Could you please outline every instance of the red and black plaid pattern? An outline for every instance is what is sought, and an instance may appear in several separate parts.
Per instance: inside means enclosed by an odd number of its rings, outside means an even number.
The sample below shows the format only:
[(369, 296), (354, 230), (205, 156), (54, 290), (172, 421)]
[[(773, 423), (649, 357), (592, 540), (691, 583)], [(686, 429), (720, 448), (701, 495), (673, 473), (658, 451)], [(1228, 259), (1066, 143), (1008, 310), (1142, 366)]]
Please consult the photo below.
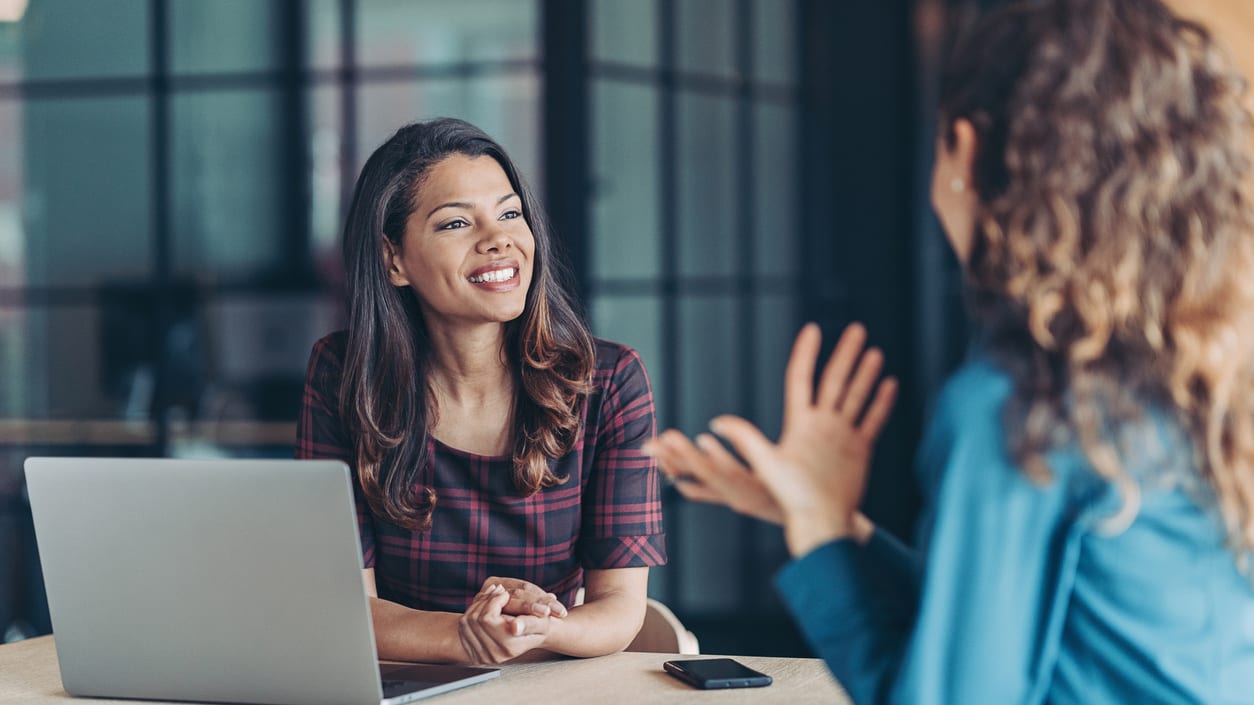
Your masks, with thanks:
[[(413, 532), (375, 516), (357, 489), (356, 501), (364, 565), (374, 568), (379, 597), (424, 610), (462, 612), (490, 575), (525, 579), (555, 594), (568, 606), (583, 581), (583, 570), (665, 565), (666, 559), (658, 473), (654, 462), (640, 452), (640, 445), (656, 433), (651, 389), (643, 366), (635, 350), (597, 339), (593, 389), (583, 410), (583, 436), (571, 453), (555, 462), (554, 473), (570, 478), (563, 484), (523, 498), (513, 484), (511, 459), (481, 456), (450, 448), (433, 439), (428, 440), (434, 462), (420, 473), (420, 484), (434, 488), (438, 498), (429, 532)], [(336, 458), (354, 467), (355, 446), (338, 418), (338, 394), (347, 336), (342, 331), (323, 338), (314, 346), (308, 369), (297, 436), (297, 458)]]

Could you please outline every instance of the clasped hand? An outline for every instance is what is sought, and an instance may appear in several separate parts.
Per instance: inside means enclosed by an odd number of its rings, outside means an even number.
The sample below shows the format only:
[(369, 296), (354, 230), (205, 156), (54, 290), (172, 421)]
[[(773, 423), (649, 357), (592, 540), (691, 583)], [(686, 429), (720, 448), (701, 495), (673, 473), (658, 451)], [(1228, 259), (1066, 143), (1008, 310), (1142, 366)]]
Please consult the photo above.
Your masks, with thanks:
[(732, 416), (721, 416), (710, 422), (710, 429), (726, 440), (749, 465), (748, 469), (711, 434), (698, 434), (695, 444), (677, 430), (667, 430), (644, 448), (657, 459), (663, 472), (675, 482), (680, 492), (690, 499), (726, 505), (735, 511), (783, 525), (791, 554), (799, 556), (832, 539), (869, 533), (869, 522), (857, 511), (865, 490), (872, 446), (884, 426), (894, 402), (897, 384), (893, 378), (880, 378), (884, 358), (877, 348), (863, 352), (867, 331), (859, 324), (848, 325), (835, 347), (816, 388), (814, 378), (822, 337), (817, 326), (810, 323), (797, 335), (785, 375), (784, 414), (781, 437), (773, 443), (751, 422)]
[(566, 617), (568, 612), (554, 594), (546, 592), (529, 581), (511, 578), (489, 577), (460, 619), (458, 625), (459, 640), (469, 660), (476, 663), (502, 663), (543, 645), (554, 621)]

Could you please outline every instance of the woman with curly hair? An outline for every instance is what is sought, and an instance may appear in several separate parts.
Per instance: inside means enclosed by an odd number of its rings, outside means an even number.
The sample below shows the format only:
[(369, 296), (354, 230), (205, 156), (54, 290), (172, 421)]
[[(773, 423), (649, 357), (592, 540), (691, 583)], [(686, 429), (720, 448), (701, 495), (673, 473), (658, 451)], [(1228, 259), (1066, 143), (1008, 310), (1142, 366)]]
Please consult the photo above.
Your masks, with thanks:
[(710, 428), (730, 441), (753, 469), (750, 474), (708, 433), (693, 443), (671, 430), (649, 447), (686, 495), (783, 524), (793, 560), (776, 583), (811, 644), (857, 703), (1007, 704), (1012, 703), (1248, 703), (1254, 695), (1254, 355), (1254, 214), (1246, 189), (1253, 174), (1242, 83), (1221, 58), (1206, 29), (1176, 16), (1158, 0), (1042, 0), (1011, 5), (988, 16), (957, 48), (943, 80), (932, 200), (965, 272), (970, 302), (981, 332), (968, 360), (945, 385), (922, 442), (917, 465), (927, 506), (915, 557), (859, 515), (871, 447), (893, 405), (895, 382), (881, 379), (882, 354), (863, 350), (866, 333), (857, 325), (846, 330), (814, 387), (819, 333), (808, 326), (797, 339), (787, 373), (784, 430), (773, 444), (746, 420), (720, 416)]
[[(648, 567), (665, 563), (658, 472), (640, 445), (654, 435), (653, 403), (645, 370), (634, 350), (590, 336), (569, 295), (555, 243), (540, 207), (504, 150), (483, 132), (460, 120), (444, 119), (404, 126), (372, 154), (359, 176), (343, 233), (349, 328), (319, 340), (311, 354), (298, 429), (297, 457), (342, 459), (353, 470), (364, 570), (380, 659), (500, 663), (535, 648), (576, 656), (596, 656), (623, 649), (639, 631), (645, 612)], [(582, 606), (571, 605), (581, 586), (587, 593)]]

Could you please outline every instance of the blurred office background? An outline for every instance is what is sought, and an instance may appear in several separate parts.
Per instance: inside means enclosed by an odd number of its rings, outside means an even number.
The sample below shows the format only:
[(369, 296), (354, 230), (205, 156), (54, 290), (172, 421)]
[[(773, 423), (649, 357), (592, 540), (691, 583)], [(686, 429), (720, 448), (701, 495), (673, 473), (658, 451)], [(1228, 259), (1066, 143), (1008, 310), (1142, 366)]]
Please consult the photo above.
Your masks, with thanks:
[[(946, 27), (972, 3), (892, 0), (31, 0), (0, 23), (0, 632), (9, 640), (50, 631), (20, 466), (27, 455), (290, 456), (304, 368), (312, 342), (342, 324), (338, 239), (342, 216), (357, 171), (374, 147), (405, 122), (438, 116), (467, 118), (503, 142), (541, 193), (573, 264), (594, 332), (640, 350), (653, 379), (660, 425), (696, 432), (716, 413), (736, 411), (778, 431), (782, 372), (792, 336), (804, 320), (819, 320), (831, 337), (850, 319), (865, 320), (904, 384), (904, 396), (881, 445), (868, 510), (880, 521), (909, 538), (916, 504), (909, 466), (925, 398), (962, 350), (963, 333), (952, 264), (926, 204), (931, 98)], [(668, 488), (665, 508), (672, 564), (652, 573), (650, 589), (696, 632), (708, 653), (806, 653), (772, 591), (770, 577), (787, 557), (779, 531), (715, 507), (687, 503)]]
[[(541, 194), (571, 259), (594, 332), (638, 348), (652, 374), (660, 424), (695, 433), (717, 412), (746, 414), (773, 434), (779, 429), (781, 375), (791, 339), (804, 320), (818, 320), (830, 338), (849, 320), (864, 320), (903, 383), (902, 398), (879, 447), (866, 509), (874, 518), (909, 540), (918, 506), (909, 464), (929, 397), (963, 352), (966, 335), (954, 263), (926, 204), (939, 58), (952, 34), (984, 3), (973, 0), (28, 0), (0, 0), (0, 414), (0, 642), (50, 632), (20, 467), (28, 455), (195, 456), (291, 456), (303, 371), (312, 342), (342, 324), (338, 235), (355, 173), (375, 146), (405, 122), (439, 116), (467, 118), (503, 142)], [(695, 631), (707, 653), (805, 654), (771, 588), (771, 575), (787, 558), (778, 530), (716, 508), (684, 502), (668, 488), (665, 508), (672, 564), (652, 573), (650, 589)]]

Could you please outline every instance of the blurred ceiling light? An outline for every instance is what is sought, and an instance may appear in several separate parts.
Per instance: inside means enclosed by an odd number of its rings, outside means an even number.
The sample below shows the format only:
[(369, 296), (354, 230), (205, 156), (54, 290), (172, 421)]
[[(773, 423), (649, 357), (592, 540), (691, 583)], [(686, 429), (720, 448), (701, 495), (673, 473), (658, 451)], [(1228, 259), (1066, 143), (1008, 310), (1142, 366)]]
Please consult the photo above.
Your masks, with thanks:
[(17, 22), (21, 20), (26, 10), (28, 4), (28, 0), (0, 0), (0, 22)]

